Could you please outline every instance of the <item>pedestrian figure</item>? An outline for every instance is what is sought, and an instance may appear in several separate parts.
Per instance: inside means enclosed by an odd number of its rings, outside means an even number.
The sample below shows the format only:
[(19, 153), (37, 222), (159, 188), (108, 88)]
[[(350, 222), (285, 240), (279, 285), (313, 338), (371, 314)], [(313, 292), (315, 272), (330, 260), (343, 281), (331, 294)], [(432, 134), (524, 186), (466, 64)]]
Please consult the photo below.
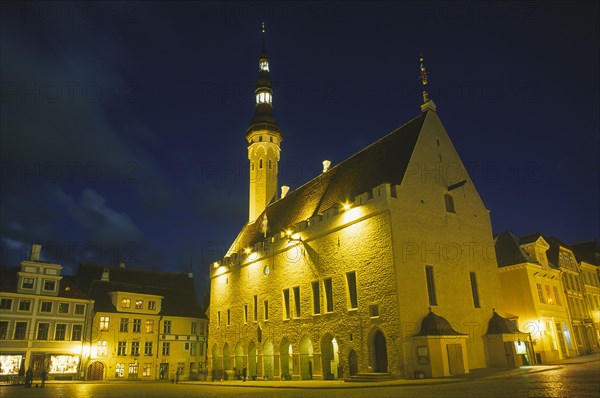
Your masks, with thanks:
[(243, 381), (245, 382), (246, 380), (247, 374), (247, 370), (246, 366), (244, 366), (242, 372)]
[(27, 388), (31, 388), (33, 379), (33, 372), (31, 368), (28, 368), (28, 369), (25, 375), (25, 387)]
[(47, 373), (45, 369), (42, 369), (41, 374), (41, 388), (43, 388), (45, 387), (45, 383), (47, 378)]

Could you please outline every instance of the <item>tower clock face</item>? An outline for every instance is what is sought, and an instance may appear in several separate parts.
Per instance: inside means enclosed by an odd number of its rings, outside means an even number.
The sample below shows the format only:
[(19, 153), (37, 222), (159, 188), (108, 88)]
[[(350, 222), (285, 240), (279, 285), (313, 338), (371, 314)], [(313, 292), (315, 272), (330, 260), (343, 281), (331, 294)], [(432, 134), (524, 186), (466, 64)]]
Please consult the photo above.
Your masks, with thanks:
[(270, 271), (270, 266), (268, 265), (267, 264), (264, 268), (263, 272), (265, 276), (268, 276), (269, 275), (271, 270)]

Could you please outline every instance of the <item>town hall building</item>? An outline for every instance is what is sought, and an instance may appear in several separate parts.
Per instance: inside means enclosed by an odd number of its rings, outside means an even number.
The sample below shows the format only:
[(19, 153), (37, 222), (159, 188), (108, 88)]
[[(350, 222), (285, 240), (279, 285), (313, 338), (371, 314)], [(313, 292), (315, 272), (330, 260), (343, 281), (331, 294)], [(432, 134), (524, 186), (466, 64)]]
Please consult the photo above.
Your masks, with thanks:
[[(490, 366), (488, 358), (495, 349), (490, 343), (490, 334), (506, 334), (510, 351), (520, 344), (528, 350), (522, 334), (510, 328), (500, 309), (501, 292), (489, 214), (439, 118), (435, 105), (424, 90), (420, 112), (412, 119), (337, 165), (325, 161), (322, 173), (298, 188), (278, 187), (278, 168), (283, 134), (272, 112), (273, 92), (269, 76), (269, 61), (263, 46), (259, 61), (255, 114), (247, 131), (250, 182), (248, 220), (224, 257), (210, 265), (211, 297), (209, 324), (208, 362), (213, 378), (226, 378), (246, 373), (249, 379), (284, 380), (436, 377), (468, 373), (472, 369)], [(427, 83), (425, 68), (421, 65), (424, 89)]]

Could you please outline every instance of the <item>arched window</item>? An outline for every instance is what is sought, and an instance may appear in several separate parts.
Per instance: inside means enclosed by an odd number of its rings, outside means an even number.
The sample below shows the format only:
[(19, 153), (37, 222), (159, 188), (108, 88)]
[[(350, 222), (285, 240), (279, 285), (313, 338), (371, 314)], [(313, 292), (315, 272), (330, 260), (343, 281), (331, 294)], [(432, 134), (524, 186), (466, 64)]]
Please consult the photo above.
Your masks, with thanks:
[(268, 164), (269, 169), (272, 169), (272, 161), (270, 160), (269, 159)]
[(259, 161), (259, 169), (262, 169), (263, 167), (263, 161), (262, 157)]
[(451, 194), (446, 193), (444, 196), (446, 211), (449, 212), (455, 213), (455, 207), (453, 198)]

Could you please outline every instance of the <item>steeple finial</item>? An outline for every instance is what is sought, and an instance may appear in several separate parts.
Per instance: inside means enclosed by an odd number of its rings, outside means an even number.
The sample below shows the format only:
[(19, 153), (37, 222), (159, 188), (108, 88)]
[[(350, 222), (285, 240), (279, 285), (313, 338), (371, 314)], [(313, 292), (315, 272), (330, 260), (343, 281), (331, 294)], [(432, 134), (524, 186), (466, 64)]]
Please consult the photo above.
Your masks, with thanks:
[(426, 87), (428, 83), (427, 80), (427, 73), (426, 69), (424, 65), (424, 58), (422, 52), (420, 55), (420, 63), (421, 81), (423, 88), (423, 103), (427, 103), (430, 99), (428, 94), (426, 90)]
[(428, 79), (427, 72), (424, 63), (424, 58), (422, 52), (419, 59), (420, 61), (420, 67), (421, 81), (423, 88), (422, 97), (423, 95), (423, 104), (421, 104), (421, 109), (423, 113), (427, 110), (431, 110), (436, 111), (436, 106), (434, 102), (430, 99), (427, 91)]
[(264, 53), (265, 51), (265, 24), (266, 23), (262, 22), (262, 30), (261, 28), (262, 34), (262, 49)]

